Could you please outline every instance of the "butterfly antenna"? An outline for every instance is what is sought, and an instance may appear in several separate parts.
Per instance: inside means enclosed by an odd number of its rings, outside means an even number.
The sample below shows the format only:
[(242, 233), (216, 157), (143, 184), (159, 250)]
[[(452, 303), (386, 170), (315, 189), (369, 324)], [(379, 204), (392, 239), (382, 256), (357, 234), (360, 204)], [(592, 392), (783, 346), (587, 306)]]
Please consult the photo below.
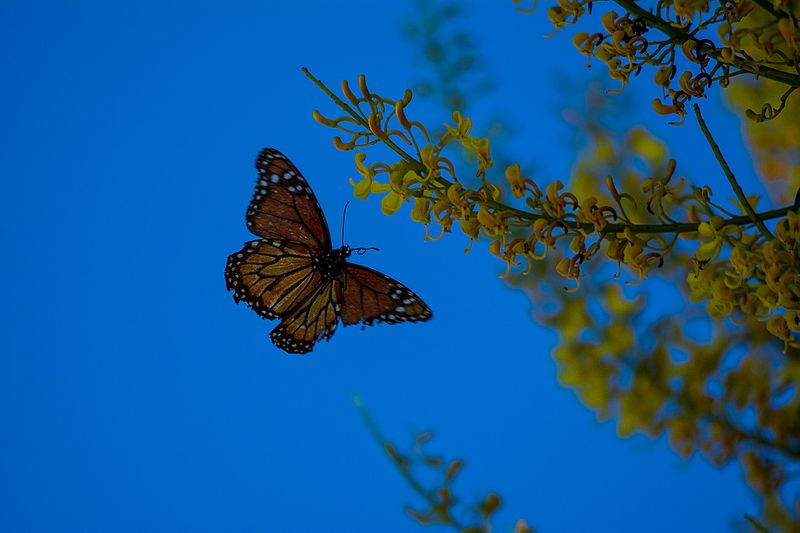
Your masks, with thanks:
[(380, 251), (380, 249), (375, 247), (361, 247), (357, 248), (352, 249), (356, 254), (360, 256), (365, 254), (368, 250)]
[(342, 225), (342, 238), (341, 242), (344, 247), (345, 244), (345, 224), (346, 212), (349, 205), (350, 201), (347, 201), (345, 205), (343, 210)]
[[(349, 205), (351, 201), (347, 201), (345, 205), (343, 210), (342, 225), (342, 245), (345, 246), (345, 226), (346, 212)], [(367, 251), (372, 250), (379, 251), (379, 248), (373, 247), (360, 247), (358, 248), (353, 248), (351, 251), (355, 252), (358, 256), (364, 255)]]

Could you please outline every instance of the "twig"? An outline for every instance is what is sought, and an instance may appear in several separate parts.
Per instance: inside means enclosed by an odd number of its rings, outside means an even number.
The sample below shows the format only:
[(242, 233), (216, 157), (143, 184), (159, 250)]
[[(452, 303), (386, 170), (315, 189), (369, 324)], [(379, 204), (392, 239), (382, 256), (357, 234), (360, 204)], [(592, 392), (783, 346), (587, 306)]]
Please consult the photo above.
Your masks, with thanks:
[(694, 104), (694, 110), (698, 120), (700, 127), (723, 170), (728, 180), (740, 202), (742, 207), (745, 211), (750, 219), (760, 230), (767, 237), (772, 238), (773, 236), (762, 220), (755, 212), (749, 202), (745, 194), (724, 158), (719, 147), (714, 140), (702, 116), (698, 105)]
[(748, 514), (744, 514), (745, 519), (750, 523), (750, 525), (754, 527), (757, 532), (762, 533), (770, 533), (770, 531), (762, 524), (752, 516)]
[[(370, 414), (367, 410), (359, 396), (355, 395), (351, 398), (358, 413), (374, 440), (385, 450), (387, 445), (391, 445), (391, 443), (383, 434)], [(392, 461), (399, 472), (413, 490), (430, 504), (434, 509), (439, 503), (435, 495), (428, 490), (411, 474), (410, 465), (404, 469), (397, 461)], [(460, 531), (465, 529), (465, 526), (448, 513), (447, 518), (447, 523)]]
[[(338, 105), (355, 119), (357, 123), (361, 124), (367, 131), (370, 131), (369, 124), (365, 121), (363, 117), (359, 115), (355, 109), (350, 106), (333, 93), (322, 81), (318, 79), (306, 68), (302, 67), (301, 69), (308, 78), (330, 98)], [(417, 165), (418, 170), (426, 168), (422, 164), (406, 152), (387, 137), (384, 136), (379, 138), (402, 157), (409, 162)]]

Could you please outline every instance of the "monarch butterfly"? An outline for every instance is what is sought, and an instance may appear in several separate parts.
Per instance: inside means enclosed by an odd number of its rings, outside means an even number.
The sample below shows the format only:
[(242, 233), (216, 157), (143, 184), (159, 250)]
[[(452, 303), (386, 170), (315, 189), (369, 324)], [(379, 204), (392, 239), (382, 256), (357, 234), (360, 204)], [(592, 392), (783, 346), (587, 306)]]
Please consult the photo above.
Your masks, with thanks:
[(369, 268), (346, 262), (353, 250), (346, 245), (333, 250), (327, 223), (318, 201), (302, 174), (280, 151), (267, 147), (260, 152), (255, 165), (259, 174), (256, 189), (246, 214), (246, 225), (253, 234), (262, 238), (245, 243), (244, 248), (228, 257), (225, 273), (227, 287), (236, 302), (244, 301), (263, 318), (282, 320), (269, 335), (273, 343), (288, 353), (309, 353), (318, 340), (331, 338), (341, 318), (343, 325), (426, 321), (432, 317), (431, 310), (417, 295), (396, 280)]

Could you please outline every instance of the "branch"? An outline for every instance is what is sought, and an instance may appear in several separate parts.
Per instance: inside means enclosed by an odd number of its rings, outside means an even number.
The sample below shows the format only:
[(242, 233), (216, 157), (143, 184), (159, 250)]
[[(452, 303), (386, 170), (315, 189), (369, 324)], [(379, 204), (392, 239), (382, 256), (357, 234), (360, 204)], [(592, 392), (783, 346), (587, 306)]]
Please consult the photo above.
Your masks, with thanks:
[(744, 514), (745, 519), (749, 522), (751, 526), (753, 526), (758, 533), (771, 533), (768, 529), (756, 519), (752, 516), (748, 514)]
[[(302, 67), (301, 69), (308, 78), (330, 98), (345, 111), (354, 118), (354, 120), (368, 131), (370, 131), (369, 125), (359, 113), (345, 102), (328, 89), (326, 85), (318, 79), (306, 68)], [(380, 139), (410, 163), (415, 163), (421, 169), (425, 168), (422, 164), (394, 143), (391, 139), (385, 137)]]
[[(391, 443), (383, 434), (359, 397), (354, 395), (352, 399), (359, 415), (373, 438), (381, 447), (385, 452), (388, 446), (393, 447)], [(425, 488), (411, 473), (410, 465), (407, 462), (405, 468), (398, 461), (392, 460), (396, 468), (412, 489), (428, 503), (432, 508), (436, 508), (440, 503), (435, 494)], [(453, 527), (460, 531), (464, 530), (465, 526), (449, 513), (440, 517), (447, 522), (444, 523)]]
[[(759, 65), (754, 67), (749, 61), (742, 58), (737, 58), (730, 62), (723, 60), (720, 52), (713, 47), (701, 42), (699, 48), (700, 52), (713, 58), (720, 63), (726, 63), (742, 69), (758, 77), (763, 77), (794, 87), (800, 87), (800, 76), (796, 76), (781, 70)], [(672, 25), (666, 21), (637, 5), (634, 0), (613, 0), (619, 5), (638, 17), (645, 19), (653, 26), (681, 44), (689, 40), (697, 40), (693, 36)]]

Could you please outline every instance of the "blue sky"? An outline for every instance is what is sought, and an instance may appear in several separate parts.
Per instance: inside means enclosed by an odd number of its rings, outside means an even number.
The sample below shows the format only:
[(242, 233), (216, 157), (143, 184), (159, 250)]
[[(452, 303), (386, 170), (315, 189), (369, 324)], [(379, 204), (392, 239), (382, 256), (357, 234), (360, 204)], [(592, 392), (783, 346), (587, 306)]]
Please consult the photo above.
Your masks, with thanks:
[[(435, 320), (424, 324), (341, 329), (306, 358), (284, 354), (268, 341), (272, 327), (226, 293), (223, 274), (226, 258), (250, 238), (242, 219), (255, 182), (254, 157), (263, 146), (277, 147), (293, 160), (316, 190), (338, 244), (342, 206), (351, 198), (352, 156), (334, 150), (327, 130), (310, 119), (312, 109), (334, 109), (299, 70), (304, 65), (333, 87), (364, 72), (372, 88), (396, 96), (425, 74), (416, 52), (401, 36), (402, 23), (415, 14), (414, 2), (296, 2), (83, 2), (59, 3), (8, 1), (0, 5), (0, 57), (5, 75), (0, 91), (4, 117), (0, 125), (4, 194), (0, 195), (0, 237), (6, 254), (0, 272), (6, 304), (0, 332), (0, 531), (199, 531), (329, 532), (418, 531), (401, 509), (417, 500), (370, 437), (353, 408), (350, 394), (359, 393), (388, 436), (404, 443), (414, 430), (436, 429), (431, 449), (468, 461), (458, 486), (466, 499), (494, 489), (505, 498), (496, 531), (508, 531), (521, 516), (543, 532), (725, 530), (745, 512), (758, 512), (736, 466), (722, 470), (674, 456), (663, 440), (617, 439), (613, 423), (600, 424), (557, 380), (549, 353), (556, 336), (531, 322), (529, 301), (496, 278), (502, 267), (481, 248), (464, 256), (461, 236), (428, 243), (407, 216), (383, 217), (376, 203), (355, 202), (348, 211), (347, 243), (382, 248), (356, 260), (396, 277), (424, 298), (434, 311)], [(572, 158), (557, 108), (565, 101), (554, 74), (579, 82), (588, 75), (567, 34), (550, 40), (544, 9), (532, 16), (516, 14), (511, 3), (467, 2), (466, 20), (499, 83), (497, 94), (477, 108), (515, 114), (523, 135), (512, 145), (549, 180), (568, 175)], [(712, 155), (695, 150), (701, 138), (694, 124), (677, 132), (650, 116), (655, 129), (675, 142), (677, 153), (710, 170)], [(731, 135), (719, 138), (734, 168), (751, 169), (737, 137), (738, 125), (711, 100), (707, 117)], [(436, 107), (421, 105), (432, 122), (449, 118)], [(523, 333), (526, 344), (507, 344), (508, 332)], [(510, 105), (515, 100), (527, 103), (523, 113)]]

